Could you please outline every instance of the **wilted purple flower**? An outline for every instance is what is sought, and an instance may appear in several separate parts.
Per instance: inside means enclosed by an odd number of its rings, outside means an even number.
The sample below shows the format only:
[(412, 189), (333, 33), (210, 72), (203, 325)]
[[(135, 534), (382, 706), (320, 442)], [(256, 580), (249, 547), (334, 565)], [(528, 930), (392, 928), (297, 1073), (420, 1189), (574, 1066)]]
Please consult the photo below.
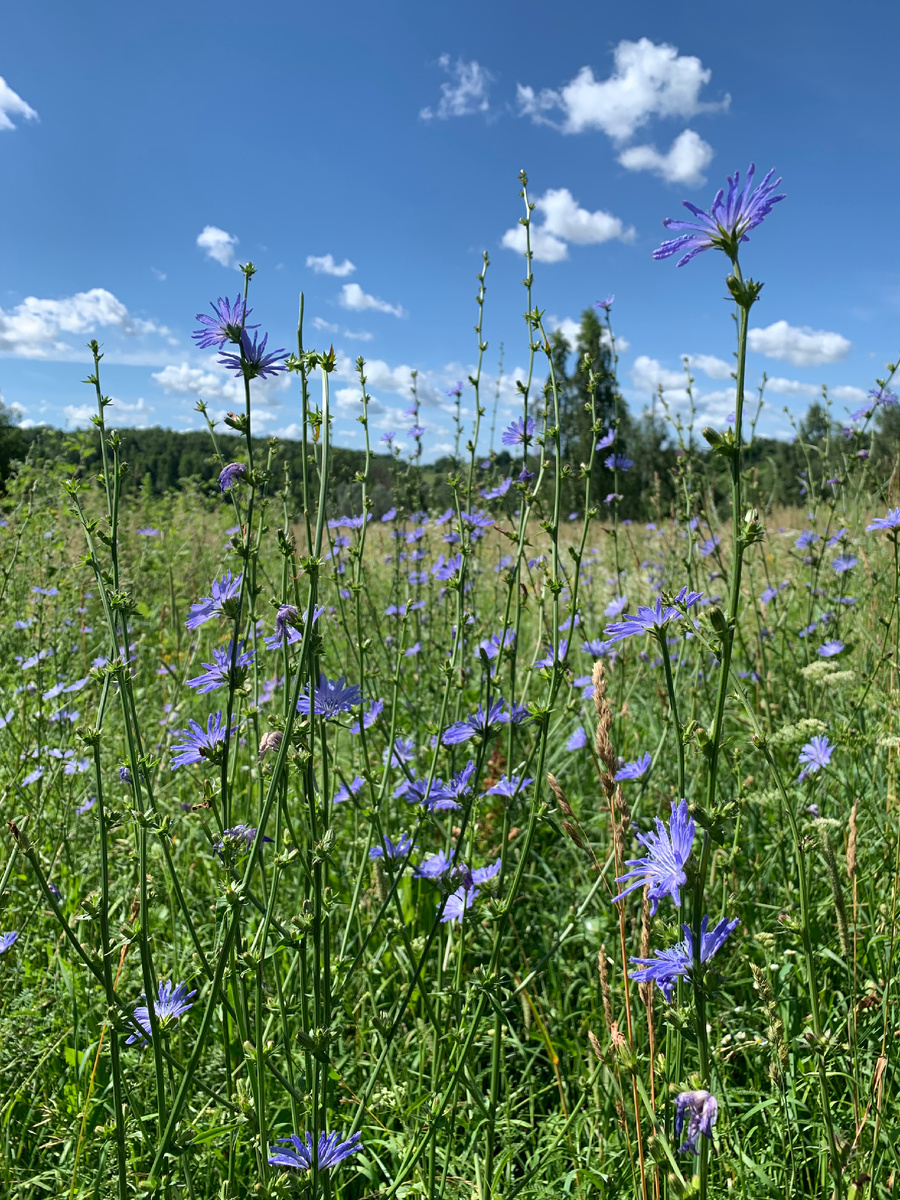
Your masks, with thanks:
[(202, 598), (191, 606), (190, 614), (184, 625), (189, 629), (194, 629), (213, 618), (219, 616), (224, 616), (234, 619), (239, 612), (239, 600), (242, 577), (241, 573), (232, 579), (232, 572), (228, 569), (223, 575), (221, 582), (214, 580), (211, 586), (212, 597)]
[(535, 433), (536, 425), (534, 418), (519, 417), (504, 430), (501, 436), (502, 444), (507, 446), (528, 445)]
[(819, 647), (817, 652), (820, 657), (825, 658), (831, 658), (837, 656), (844, 650), (845, 646), (842, 642), (836, 639), (832, 639), (825, 642)]
[(654, 259), (660, 260), (687, 250), (676, 265), (681, 267), (697, 255), (711, 248), (718, 248), (724, 251), (732, 261), (736, 260), (739, 243), (749, 240), (748, 232), (758, 226), (771, 211), (773, 205), (786, 197), (772, 194), (781, 180), (770, 183), (773, 171), (768, 172), (761, 184), (751, 191), (755, 167), (751, 163), (743, 191), (739, 187), (739, 172), (728, 178), (728, 193), (723, 202), (724, 192), (720, 188), (709, 211), (704, 211), (687, 201), (682, 203), (697, 219), (697, 223), (667, 218), (662, 222), (667, 229), (691, 231), (664, 243), (653, 254)]
[[(153, 1008), (159, 1027), (165, 1028), (194, 1006), (188, 1002), (197, 994), (196, 990), (188, 992), (186, 983), (174, 984), (170, 981), (158, 981), (158, 999)], [(145, 1035), (135, 1032), (128, 1038), (126, 1044), (131, 1044), (139, 1041), (146, 1043), (151, 1035), (151, 1024), (147, 1005), (137, 1007), (134, 1014), (135, 1018), (145, 1031)]]
[(900, 507), (889, 509), (887, 516), (882, 518), (875, 518), (866, 528), (867, 531), (880, 530), (895, 530), (900, 528)]
[(829, 765), (831, 757), (835, 747), (829, 743), (827, 736), (821, 735), (816, 735), (800, 749), (799, 761), (808, 773), (812, 773)]
[(596, 444), (595, 450), (602, 450), (608, 448), (614, 444), (616, 436), (616, 430), (611, 428), (607, 432)]
[(687, 1128), (684, 1140), (678, 1148), (679, 1153), (689, 1152), (699, 1155), (698, 1139), (701, 1134), (712, 1140), (712, 1128), (716, 1122), (718, 1114), (718, 1107), (716, 1099), (710, 1092), (703, 1090), (680, 1093), (675, 1100), (675, 1121), (674, 1125), (676, 1141), (680, 1138), (684, 1126), (685, 1114), (689, 1114)]
[(348, 1141), (341, 1142), (336, 1132), (329, 1135), (322, 1133), (314, 1150), (310, 1133), (305, 1132), (305, 1141), (296, 1135), (280, 1140), (269, 1148), (268, 1164), (272, 1166), (279, 1166), (302, 1171), (308, 1171), (315, 1167), (318, 1172), (334, 1167), (350, 1155), (362, 1148), (360, 1142), (361, 1135), (358, 1131)]
[(223, 353), (219, 359), (219, 364), (238, 375), (243, 375), (246, 379), (263, 378), (285, 370), (284, 359), (288, 351), (281, 349), (266, 353), (268, 334), (258, 343), (258, 335), (254, 335), (252, 341), (246, 329), (241, 334), (240, 340), (241, 354)]
[(570, 737), (567, 741), (566, 746), (567, 750), (572, 751), (583, 749), (587, 746), (587, 736), (585, 730), (579, 727)]
[(221, 349), (227, 342), (240, 343), (242, 331), (246, 328), (257, 329), (258, 325), (246, 325), (246, 319), (252, 311), (246, 308), (246, 302), (239, 294), (232, 303), (228, 298), (219, 298), (216, 303), (210, 302), (214, 317), (197, 313), (196, 318), (204, 328), (193, 331), (191, 336), (200, 349), (215, 347)]
[(240, 462), (233, 462), (226, 465), (220, 473), (218, 477), (218, 481), (221, 493), (228, 492), (240, 481), (247, 475), (247, 469), (246, 465)]
[[(282, 604), (277, 610), (274, 627), (274, 634), (264, 639), (267, 649), (277, 649), (282, 647), (286, 639), (288, 646), (302, 639), (302, 627), (307, 613), (290, 604)], [(313, 623), (315, 624), (324, 611), (324, 605), (316, 605), (313, 612)]]
[[(362, 728), (368, 729), (372, 727), (384, 708), (384, 699), (377, 699), (371, 703), (368, 709), (362, 716)], [(353, 734), (359, 734), (361, 731), (360, 722), (356, 721), (349, 727), (349, 732)]]
[[(224, 830), (222, 839), (214, 844), (212, 851), (224, 860), (226, 850), (234, 854), (243, 855), (249, 852), (257, 835), (258, 827), (253, 827), (246, 824), (241, 824)], [(263, 835), (262, 842), (272, 843), (273, 839)]]
[(461, 887), (447, 897), (440, 923), (455, 920), (462, 924), (466, 911), (471, 908), (479, 894), (477, 889)]
[(604, 461), (605, 467), (610, 470), (617, 469), (623, 471), (629, 471), (634, 464), (633, 461), (624, 454), (619, 453), (615, 453), (608, 456)]
[[(175, 736), (183, 738), (182, 744), (172, 746), (175, 754), (169, 765), (174, 769), (181, 766), (206, 762), (213, 764), (220, 763), (225, 741), (222, 712), (208, 715), (206, 732), (193, 718), (188, 720), (189, 729), (180, 730)], [(232, 733), (236, 732), (233, 725)]]
[(486, 794), (500, 795), (508, 798), (512, 798), (523, 791), (529, 785), (534, 781), (532, 777), (519, 777), (514, 775), (510, 777), (503, 775), (500, 780), (487, 790)]
[(677, 804), (671, 801), (671, 812), (668, 831), (659, 817), (655, 818), (656, 831), (638, 835), (638, 839), (650, 852), (640, 859), (626, 861), (633, 869), (616, 881), (635, 880), (615, 898), (614, 902), (622, 899), (636, 889), (650, 883), (648, 898), (652, 901), (651, 915), (655, 915), (659, 900), (668, 893), (676, 906), (680, 908), (680, 888), (686, 881), (684, 866), (691, 852), (695, 830), (694, 820), (688, 814), (687, 800), (683, 799)]
[(651, 756), (647, 751), (635, 761), (626, 764), (616, 772), (614, 779), (618, 782), (629, 780), (637, 780), (643, 777), (649, 767), (650, 767), (652, 760)]
[[(345, 685), (345, 676), (333, 681), (328, 679), (324, 673), (320, 673), (318, 683), (314, 690), (312, 708), (315, 714), (326, 720), (334, 719), (354, 706), (363, 703), (359, 685)], [(311, 712), (310, 698), (307, 684), (297, 701), (297, 711), (308, 716)]]
[(0, 954), (6, 953), (17, 940), (19, 936), (18, 930), (0, 934)]
[(127, 766), (121, 766), (119, 769), (119, 773), (120, 781), (124, 783), (131, 783), (132, 781), (130, 770)]
[[(693, 935), (689, 925), (685, 924), (681, 927), (685, 934), (684, 940), (663, 951), (656, 950), (652, 959), (632, 958), (632, 962), (640, 965), (643, 969), (632, 973), (632, 979), (636, 982), (655, 982), (663, 992), (667, 1001), (671, 1004), (676, 980), (690, 975), (693, 966), (694, 946)], [(711, 932), (707, 932), (709, 917), (704, 915), (701, 925), (700, 962), (704, 963), (713, 957), (739, 922), (737, 918), (731, 921), (723, 918)]]

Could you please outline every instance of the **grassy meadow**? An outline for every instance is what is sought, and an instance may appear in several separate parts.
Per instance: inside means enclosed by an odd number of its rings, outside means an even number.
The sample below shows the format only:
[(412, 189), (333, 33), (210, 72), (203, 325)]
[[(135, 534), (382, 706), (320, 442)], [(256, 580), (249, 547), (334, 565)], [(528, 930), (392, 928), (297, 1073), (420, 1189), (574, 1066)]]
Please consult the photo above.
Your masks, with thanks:
[[(391, 504), (371, 505), (367, 456), (338, 509), (329, 478), (332, 355), (305, 349), (270, 363), (243, 330), (242, 302), (207, 320), (246, 386), (246, 407), (225, 422), (246, 439), (246, 453), (218, 464), (219, 487), (125, 494), (129, 435), (114, 432), (93, 344), (100, 475), (67, 458), (19, 463), (0, 502), (0, 805), (0, 1193), (13, 1199), (321, 1195), (335, 1200), (487, 1197), (889, 1197), (898, 1180), (897, 981), (900, 515), (889, 478), (866, 457), (864, 431), (803, 444), (795, 508), (774, 508), (741, 463), (751, 424), (742, 413), (747, 322), (755, 285), (740, 276), (734, 243), (729, 282), (738, 315), (735, 422), (722, 432), (673, 428), (675, 501), (648, 524), (619, 510), (619, 398), (609, 423), (589, 407), (590, 462), (564, 461), (551, 356), (527, 273), (530, 377), (521, 384), (522, 414), (504, 433), (513, 461), (504, 473), (467, 429), (443, 510), (410, 502), (421, 495), (421, 432)], [(251, 440), (254, 379), (284, 368), (296, 374), (296, 406), (305, 429), (302, 478), (285, 481), (275, 442), (263, 460)], [(609, 457), (610, 494), (596, 494), (594, 460)], [(875, 390), (870, 412), (890, 406), (889, 375)], [(360, 361), (360, 416), (369, 438), (364, 362)], [(480, 369), (473, 377), (476, 427), (484, 412)]]

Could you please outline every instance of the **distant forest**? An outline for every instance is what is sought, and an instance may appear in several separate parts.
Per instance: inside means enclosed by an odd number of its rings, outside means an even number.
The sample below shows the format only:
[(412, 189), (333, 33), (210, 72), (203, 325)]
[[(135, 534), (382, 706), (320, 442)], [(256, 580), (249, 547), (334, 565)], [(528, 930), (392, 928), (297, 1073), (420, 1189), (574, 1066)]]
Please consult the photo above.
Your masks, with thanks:
[[(663, 519), (683, 509), (686, 473), (708, 509), (727, 491), (726, 465), (712, 453), (700, 430), (676, 429), (664, 416), (664, 396), (653, 408), (635, 417), (617, 394), (609, 347), (594, 309), (585, 310), (574, 347), (559, 331), (551, 335), (551, 352), (558, 389), (563, 470), (563, 503), (567, 515), (584, 508), (584, 479), (595, 433), (592, 427), (591, 409), (603, 434), (619, 419), (615, 450), (634, 464), (618, 474), (619, 515), (638, 520)], [(831, 417), (827, 398), (812, 404), (797, 426), (793, 442), (756, 436), (744, 459), (750, 496), (761, 507), (807, 504), (810, 491), (822, 487), (829, 495), (834, 486), (864, 468), (869, 486), (894, 492), (900, 457), (900, 404), (873, 405), (872, 419), (861, 424), (862, 432), (850, 432)], [(219, 427), (216, 432), (221, 459), (216, 458), (208, 432), (177, 432), (160, 428), (122, 429), (123, 457), (129, 466), (124, 486), (157, 496), (188, 488), (201, 495), (214, 495), (221, 463), (242, 459), (244, 439)], [(466, 480), (470, 458), (447, 456), (421, 466), (397, 455), (374, 453), (370, 459), (369, 492), (376, 517), (396, 503), (407, 509), (445, 507), (452, 501), (447, 479), (459, 470)], [(43, 426), (21, 429), (0, 403), (0, 487), (21, 462), (63, 464), (89, 474), (98, 471), (100, 459), (96, 430), (65, 432)], [(301, 494), (303, 447), (299, 441), (254, 439), (254, 457), (258, 465), (272, 455), (271, 489), (287, 487), (297, 500)], [(363, 451), (333, 446), (330, 471), (331, 511), (351, 513), (359, 503), (359, 485), (353, 481), (364, 465)], [(479, 455), (475, 468), (478, 491), (490, 489), (521, 470), (522, 460), (505, 449)], [(614, 475), (604, 464), (610, 449), (596, 452), (592, 475), (592, 502), (605, 514), (604, 499), (613, 491)], [(755, 392), (745, 398), (745, 440), (756, 405)], [(317, 448), (310, 442), (308, 470), (316, 476)], [(547, 384), (531, 407), (537, 416), (548, 390)], [(511, 490), (506, 501), (514, 504), (516, 493)], [(535, 467), (535, 446), (528, 467)]]

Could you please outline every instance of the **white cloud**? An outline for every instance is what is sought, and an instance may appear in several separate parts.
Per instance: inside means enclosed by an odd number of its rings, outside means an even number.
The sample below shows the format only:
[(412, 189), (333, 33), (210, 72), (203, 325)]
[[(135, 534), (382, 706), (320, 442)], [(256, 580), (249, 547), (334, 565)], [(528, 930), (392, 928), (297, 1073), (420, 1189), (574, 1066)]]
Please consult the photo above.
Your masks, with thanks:
[(21, 118), (27, 120), (38, 120), (38, 113), (8, 85), (3, 77), (0, 77), (0, 131), (14, 130), (16, 126), (12, 118)]
[(363, 331), (352, 331), (348, 329), (342, 329), (338, 324), (329, 322), (318, 316), (312, 320), (313, 327), (318, 331), (334, 335), (342, 332), (342, 336), (350, 340), (368, 342), (373, 340), (374, 336), (371, 332)]
[(327, 321), (318, 316), (314, 318), (312, 323), (314, 328), (318, 331), (333, 333), (337, 333), (339, 330), (339, 325)]
[(730, 378), (734, 369), (732, 365), (716, 356), (700, 354), (687, 356), (692, 370), (696, 368), (704, 372), (709, 378), (722, 380)]
[(452, 65), (449, 54), (439, 57), (438, 64), (451, 79), (441, 85), (441, 97), (435, 110), (427, 106), (420, 110), (419, 117), (426, 121), (471, 115), (489, 110), (489, 86), (494, 77), (475, 60), (469, 62), (459, 59)]
[(829, 394), (833, 399), (854, 404), (854, 405), (863, 403), (869, 399), (868, 394), (862, 389), (858, 387), (850, 385), (840, 385), (833, 388), (829, 388)]
[(238, 398), (240, 390), (236, 380), (224, 375), (194, 367), (185, 362), (177, 366), (171, 364), (151, 376), (158, 382), (168, 394), (193, 395), (209, 400), (215, 399), (232, 401)]
[[(155, 410), (147, 406), (143, 398), (139, 398), (134, 404), (114, 399), (105, 411), (105, 418), (108, 428), (147, 428), (151, 423), (150, 418)], [(96, 404), (88, 403), (64, 406), (64, 414), (68, 423), (76, 427), (85, 427), (91, 424), (91, 418), (97, 414)]]
[[(186, 361), (178, 365), (168, 364), (163, 369), (152, 374), (152, 378), (169, 394), (202, 398), (208, 402), (217, 401), (228, 406), (244, 403), (244, 390), (242, 381), (219, 366), (214, 359), (210, 359), (209, 369), (192, 366)], [(265, 407), (277, 407), (281, 404), (277, 394), (290, 388), (290, 378), (282, 373), (273, 377), (255, 380), (252, 385), (252, 407), (256, 422), (273, 419), (262, 411)]]
[[(614, 50), (614, 70), (608, 79), (597, 81), (590, 66), (582, 67), (577, 76), (559, 90), (547, 89), (537, 92), (531, 87), (518, 85), (518, 100), (521, 112), (539, 123), (553, 124), (567, 134), (599, 129), (619, 143), (627, 140), (653, 117), (677, 117), (688, 119), (699, 113), (726, 108), (731, 99), (726, 95), (720, 104), (700, 101), (700, 90), (710, 81), (711, 73), (697, 57), (680, 55), (675, 47), (665, 44), (655, 44), (646, 37), (636, 42), (622, 40)], [(562, 113), (561, 123), (555, 122), (549, 114)]]
[(40, 359), (69, 356), (77, 352), (60, 335), (94, 333), (101, 327), (114, 327), (131, 336), (151, 334), (169, 335), (168, 328), (153, 321), (132, 317), (123, 303), (105, 288), (95, 288), (58, 300), (28, 297), (9, 312), (0, 309), (0, 352), (21, 358)]
[(207, 257), (216, 261), (225, 267), (236, 266), (234, 248), (240, 242), (237, 237), (213, 225), (207, 225), (197, 237), (196, 242), (197, 246), (205, 251)]
[(346, 257), (342, 263), (337, 263), (331, 253), (321, 256), (308, 255), (306, 261), (306, 266), (310, 268), (316, 273), (340, 277), (345, 277), (353, 273), (356, 269), (355, 265)]
[(792, 396), (800, 396), (812, 398), (820, 397), (822, 390), (820, 386), (810, 383), (779, 377), (769, 377), (766, 381), (766, 391), (771, 391), (781, 395)]
[(167, 274), (160, 270), (155, 267), (151, 267), (151, 272), (157, 280), (161, 282), (167, 280)]
[[(551, 263), (565, 260), (568, 256), (568, 243), (581, 244), (598, 244), (615, 239), (630, 243), (635, 237), (634, 227), (626, 227), (620, 219), (602, 210), (590, 211), (581, 207), (566, 187), (549, 190), (535, 201), (535, 210), (544, 216), (543, 224), (531, 226), (531, 241), (534, 258), (541, 262)], [(503, 234), (502, 246), (524, 253), (526, 242), (525, 226), (518, 225)]]
[(391, 314), (397, 317), (406, 317), (405, 310), (399, 305), (393, 305), (364, 291), (357, 282), (343, 285), (338, 301), (341, 306), (353, 311), (359, 311), (372, 310)]
[[(570, 346), (575, 347), (580, 329), (580, 323), (569, 317), (560, 320), (556, 316), (548, 315), (544, 326), (552, 332), (558, 330), (562, 332)], [(629, 350), (630, 342), (625, 338), (616, 334), (615, 344), (617, 352), (623, 352)], [(602, 345), (611, 345), (608, 331), (604, 325), (601, 327), (600, 340)]]
[(631, 369), (632, 380), (634, 388), (643, 393), (655, 393), (661, 385), (666, 392), (671, 392), (686, 396), (686, 377), (683, 371), (667, 369), (657, 360), (641, 354), (635, 360)]
[(837, 332), (815, 330), (809, 327), (794, 327), (784, 320), (779, 320), (764, 328), (750, 329), (748, 339), (749, 348), (753, 351), (781, 361), (785, 361), (796, 367), (808, 367), (832, 363), (844, 358), (852, 348), (851, 342)]
[(694, 187), (705, 183), (703, 172), (709, 165), (714, 155), (713, 148), (691, 129), (685, 129), (674, 141), (666, 154), (659, 152), (653, 144), (636, 146), (625, 149), (619, 156), (618, 162), (629, 171), (650, 171), (658, 175), (667, 182)]
[(343, 336), (350, 340), (368, 342), (373, 340), (374, 336), (371, 332), (365, 331), (353, 331), (345, 329), (343, 332)]

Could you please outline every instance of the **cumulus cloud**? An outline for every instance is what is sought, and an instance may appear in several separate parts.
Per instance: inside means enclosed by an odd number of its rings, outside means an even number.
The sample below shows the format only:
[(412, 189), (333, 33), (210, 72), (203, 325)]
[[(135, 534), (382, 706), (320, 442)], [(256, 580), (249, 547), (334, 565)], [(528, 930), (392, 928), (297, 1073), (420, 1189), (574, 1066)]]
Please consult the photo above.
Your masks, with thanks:
[(348, 329), (343, 329), (336, 323), (329, 322), (322, 318), (317, 316), (312, 321), (313, 326), (317, 331), (333, 335), (341, 332), (343, 337), (349, 340), (368, 342), (372, 340), (374, 336), (371, 332), (365, 331), (352, 331)]
[[(229, 406), (244, 403), (244, 391), (242, 381), (219, 366), (212, 358), (207, 369), (191, 365), (187, 362), (166, 365), (163, 369), (152, 374), (152, 378), (169, 394), (201, 398), (209, 402), (219, 402)], [(272, 419), (262, 411), (266, 406), (279, 407), (278, 393), (290, 388), (290, 380), (285, 374), (254, 381), (252, 394), (254, 418), (257, 422)]]
[(764, 328), (750, 329), (748, 337), (748, 345), (751, 350), (777, 360), (785, 361), (796, 367), (810, 367), (836, 362), (847, 356), (852, 348), (852, 343), (837, 332), (815, 330), (809, 327), (794, 327), (784, 320), (779, 320)]
[(22, 358), (39, 359), (71, 356), (76, 350), (61, 335), (94, 333), (102, 327), (113, 327), (128, 335), (169, 334), (168, 328), (153, 321), (132, 317), (125, 304), (104, 288), (94, 288), (59, 300), (29, 297), (9, 311), (0, 310), (0, 353)]
[(489, 108), (489, 87), (494, 77), (475, 60), (467, 62), (461, 59), (452, 64), (449, 54), (438, 58), (438, 65), (450, 78), (441, 85), (441, 97), (436, 108), (426, 107), (421, 109), (419, 115), (422, 120), (430, 121), (436, 117), (442, 120), (488, 112)]
[(692, 187), (702, 185), (706, 180), (703, 172), (710, 164), (714, 155), (713, 148), (691, 129), (685, 129), (674, 141), (666, 153), (659, 152), (653, 144), (640, 145), (627, 148), (618, 157), (619, 163), (629, 171), (651, 171), (666, 181)]
[(26, 120), (38, 120), (38, 113), (8, 85), (4, 78), (0, 76), (0, 131), (12, 130), (16, 128), (14, 117)]
[(723, 380), (731, 377), (734, 367), (726, 361), (711, 355), (698, 354), (688, 356), (691, 368), (703, 371), (709, 378)]
[(316, 316), (312, 322), (314, 329), (321, 332), (336, 333), (339, 331), (339, 325), (334, 323), (329, 322), (320, 317)]
[(656, 393), (660, 385), (667, 393), (671, 392), (686, 397), (686, 377), (683, 371), (667, 369), (657, 360), (645, 355), (640, 355), (635, 360), (631, 369), (632, 382), (635, 389), (643, 393)]
[(813, 398), (821, 396), (822, 390), (820, 386), (810, 383), (779, 377), (768, 377), (766, 381), (766, 391), (771, 391), (781, 395)]
[(353, 273), (356, 269), (355, 265), (346, 257), (342, 263), (337, 263), (331, 253), (321, 256), (308, 255), (306, 261), (306, 266), (318, 274), (325, 274), (338, 277), (345, 277)]
[(829, 395), (834, 399), (851, 404), (855, 407), (869, 399), (868, 393), (861, 388), (851, 385), (840, 385), (829, 389)]
[(371, 310), (390, 314), (400, 318), (406, 316), (405, 310), (399, 305), (393, 305), (364, 291), (357, 282), (343, 285), (338, 301), (341, 306), (352, 311), (362, 311)]
[(234, 247), (240, 242), (237, 237), (213, 225), (206, 225), (196, 239), (196, 245), (205, 252), (206, 256), (227, 268), (236, 266)]
[[(151, 417), (155, 410), (147, 406), (142, 397), (134, 403), (113, 399), (106, 411), (106, 422), (109, 428), (147, 428), (151, 423)], [(67, 423), (78, 428), (86, 427), (92, 423), (92, 418), (97, 412), (96, 404), (88, 402), (82, 404), (65, 406), (64, 413)]]
[(599, 129), (619, 144), (626, 141), (653, 117), (677, 117), (688, 119), (702, 112), (721, 110), (731, 102), (728, 94), (718, 103), (701, 102), (700, 93), (712, 75), (697, 57), (679, 55), (677, 48), (643, 38), (636, 42), (622, 40), (614, 50), (614, 70), (607, 79), (597, 80), (590, 66), (583, 67), (573, 79), (559, 90), (545, 89), (538, 92), (532, 87), (519, 85), (517, 91), (520, 111), (536, 122), (553, 125), (565, 133), (579, 133)]
[[(559, 330), (573, 349), (576, 345), (581, 324), (570, 317), (560, 319), (553, 315), (548, 315), (545, 320), (545, 327), (551, 332)], [(624, 336), (616, 335), (615, 343), (617, 351), (623, 352), (629, 349), (630, 343)], [(608, 331), (605, 326), (601, 328), (600, 337), (601, 345), (611, 345)]]
[[(620, 219), (602, 210), (590, 211), (581, 207), (566, 187), (549, 190), (535, 201), (535, 211), (541, 213), (544, 219), (542, 224), (531, 226), (532, 251), (537, 261), (548, 263), (558, 262), (568, 258), (568, 244), (598, 244), (615, 239), (626, 243), (634, 240), (635, 232), (634, 227), (626, 227)], [(502, 246), (524, 254), (526, 242), (526, 230), (521, 224), (503, 233)]]

